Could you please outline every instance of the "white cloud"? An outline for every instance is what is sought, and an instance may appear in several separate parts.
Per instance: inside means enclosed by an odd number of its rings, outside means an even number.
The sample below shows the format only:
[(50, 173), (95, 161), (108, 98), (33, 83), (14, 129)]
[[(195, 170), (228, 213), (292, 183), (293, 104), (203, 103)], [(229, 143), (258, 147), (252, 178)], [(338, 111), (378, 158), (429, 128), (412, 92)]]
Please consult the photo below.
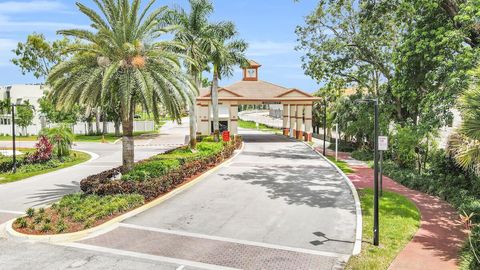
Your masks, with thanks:
[(15, 1), (8, 1), (6, 2), (0, 3), (0, 13), (6, 14), (7, 13), (31, 13), (36, 12), (53, 11), (57, 11), (65, 8), (65, 5), (59, 1), (29, 1), (25, 2)]
[(253, 56), (267, 56), (276, 55), (296, 53), (295, 48), (297, 44), (293, 42), (284, 42), (264, 41), (254, 41), (249, 43), (249, 47), (246, 55)]
[(28, 32), (41, 31), (39, 32), (46, 31), (55, 31), (63, 29), (77, 29), (79, 28), (84, 29), (89, 28), (89, 26), (69, 23), (57, 22), (35, 21), (17, 21), (13, 20), (9, 17), (0, 15), (0, 32)]

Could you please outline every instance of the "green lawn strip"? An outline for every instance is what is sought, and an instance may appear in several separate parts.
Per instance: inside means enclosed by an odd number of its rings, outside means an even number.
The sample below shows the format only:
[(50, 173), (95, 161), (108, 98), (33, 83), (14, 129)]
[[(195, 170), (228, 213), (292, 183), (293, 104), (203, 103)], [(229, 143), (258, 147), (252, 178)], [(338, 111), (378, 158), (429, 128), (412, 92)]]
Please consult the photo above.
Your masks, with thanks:
[(379, 203), (380, 207), (379, 212), (380, 221), (379, 226), (379, 233), (380, 247), (373, 246), (373, 191), (370, 189), (362, 189), (358, 191), (360, 198), (363, 217), (363, 237), (362, 250), (360, 254), (356, 256), (352, 256), (346, 266), (346, 269), (364, 269), (366, 270), (387, 269), (393, 260), (412, 238), (420, 226), (420, 214), (414, 203), (405, 197), (393, 192), (384, 191)]
[(335, 158), (330, 156), (327, 156), (327, 158), (343, 171), (346, 174), (352, 173), (355, 171), (351, 168), (350, 168), (346, 162), (339, 160), (335, 160)]
[(69, 158), (66, 162), (61, 162), (56, 160), (51, 163), (46, 164), (36, 164), (24, 165), (18, 168), (16, 174), (8, 173), (0, 173), (0, 184), (3, 184), (17, 181), (34, 176), (47, 173), (61, 169), (73, 166), (86, 161), (90, 159), (90, 155), (82, 152), (76, 151), (71, 151), (71, 154)]
[[(75, 141), (78, 142), (102, 142), (102, 135), (75, 135)], [(117, 140), (122, 138), (122, 136), (116, 136), (111, 133), (109, 133), (104, 135), (104, 137), (105, 141), (110, 142), (114, 142)], [(156, 134), (159, 132), (157, 131), (143, 131), (139, 132), (134, 132), (134, 137), (137, 137), (143, 135)]]
[[(257, 129), (257, 123), (253, 121), (247, 121), (239, 119), (238, 123), (240, 128), (249, 129)], [(282, 131), (281, 130), (276, 128), (268, 127), (268, 126), (263, 124), (259, 124), (258, 129), (258, 130), (262, 131), (271, 132), (277, 133)]]
[(119, 215), (144, 204), (144, 197), (137, 194), (126, 194), (102, 196), (92, 195), (86, 195), (79, 193), (64, 196), (58, 203), (55, 203), (48, 209), (41, 208), (37, 210), (31, 208), (27, 210), (27, 216), (18, 218), (14, 224), (14, 228), (24, 233), (43, 234), (47, 234), (62, 233), (78, 231), (98, 225), (115, 216)]
[[(74, 141), (77, 142), (102, 142), (102, 135), (75, 135), (75, 137)], [(38, 140), (38, 136), (16, 136), (16, 141), (36, 141)], [(104, 135), (105, 137), (105, 141), (110, 142), (114, 142), (119, 139), (123, 136), (116, 136), (112, 133), (109, 133)], [(159, 132), (156, 130), (154, 131), (144, 131), (134, 132), (134, 136), (137, 137), (143, 135), (155, 134)], [(0, 136), (0, 141), (12, 141), (12, 136)], [(160, 127), (166, 123), (164, 122), (160, 123)]]
[[(16, 141), (36, 141), (38, 140), (38, 136), (16, 136)], [(0, 141), (12, 141), (12, 136), (7, 135), (4, 135), (0, 136)]]

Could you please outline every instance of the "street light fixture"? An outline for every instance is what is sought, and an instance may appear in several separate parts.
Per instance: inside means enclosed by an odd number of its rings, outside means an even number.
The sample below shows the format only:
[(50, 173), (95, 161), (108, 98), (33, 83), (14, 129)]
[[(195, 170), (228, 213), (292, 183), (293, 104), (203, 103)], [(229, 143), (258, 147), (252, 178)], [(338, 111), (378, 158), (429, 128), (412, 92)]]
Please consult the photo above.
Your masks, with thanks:
[(21, 102), (17, 100), (17, 104), (11, 103), (12, 127), (12, 146), (13, 152), (12, 157), (13, 163), (12, 172), (15, 173), (16, 173), (17, 166), (16, 157), (16, 141), (15, 122), (15, 107), (22, 106), (27, 106), (34, 107), (31, 105), (26, 105), (19, 103)]
[(379, 131), (379, 122), (378, 101), (378, 97), (373, 99), (366, 99), (358, 100), (358, 102), (363, 102), (365, 103), (370, 102), (374, 102), (374, 149), (375, 147), (374, 154), (374, 226), (373, 230), (374, 236), (373, 243), (376, 247), (379, 245), (379, 182), (378, 180), (379, 168), (378, 164), (379, 160), (378, 139)]

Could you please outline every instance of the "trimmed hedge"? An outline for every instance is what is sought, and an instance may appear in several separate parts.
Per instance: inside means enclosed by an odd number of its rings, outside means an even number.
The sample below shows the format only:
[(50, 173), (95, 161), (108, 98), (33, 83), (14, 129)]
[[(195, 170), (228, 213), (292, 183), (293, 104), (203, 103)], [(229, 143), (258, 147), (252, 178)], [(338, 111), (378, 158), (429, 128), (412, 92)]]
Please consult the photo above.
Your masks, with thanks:
[(137, 193), (143, 195), (147, 201), (166, 193), (185, 182), (185, 180), (199, 173), (206, 171), (212, 166), (232, 156), (233, 152), (241, 146), (241, 138), (237, 137), (234, 141), (227, 143), (221, 143), (202, 142), (198, 144), (198, 153), (191, 153), (188, 149), (184, 147), (138, 162), (130, 172), (126, 173), (119, 177), (124, 171), (122, 166), (83, 179), (80, 184), (82, 191), (87, 194), (94, 194), (102, 196), (120, 194), (133, 194)]

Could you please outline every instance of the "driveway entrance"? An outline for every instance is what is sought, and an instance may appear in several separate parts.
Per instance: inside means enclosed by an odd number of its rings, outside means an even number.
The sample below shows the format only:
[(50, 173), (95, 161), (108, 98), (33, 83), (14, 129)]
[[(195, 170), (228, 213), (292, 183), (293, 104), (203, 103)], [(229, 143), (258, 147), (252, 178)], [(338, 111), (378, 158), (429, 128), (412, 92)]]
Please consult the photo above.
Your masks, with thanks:
[(354, 199), (347, 184), (336, 170), (304, 144), (279, 135), (267, 135), (251, 132), (243, 135), (246, 146), (241, 154), (197, 184), (158, 206), (127, 220), (111, 232), (80, 242), (84, 247), (97, 247), (109, 250), (120, 250), (172, 259), (181, 264), (203, 268), (222, 267), (249, 269), (330, 269), (341, 264), (351, 253), (354, 245), (356, 220)]

